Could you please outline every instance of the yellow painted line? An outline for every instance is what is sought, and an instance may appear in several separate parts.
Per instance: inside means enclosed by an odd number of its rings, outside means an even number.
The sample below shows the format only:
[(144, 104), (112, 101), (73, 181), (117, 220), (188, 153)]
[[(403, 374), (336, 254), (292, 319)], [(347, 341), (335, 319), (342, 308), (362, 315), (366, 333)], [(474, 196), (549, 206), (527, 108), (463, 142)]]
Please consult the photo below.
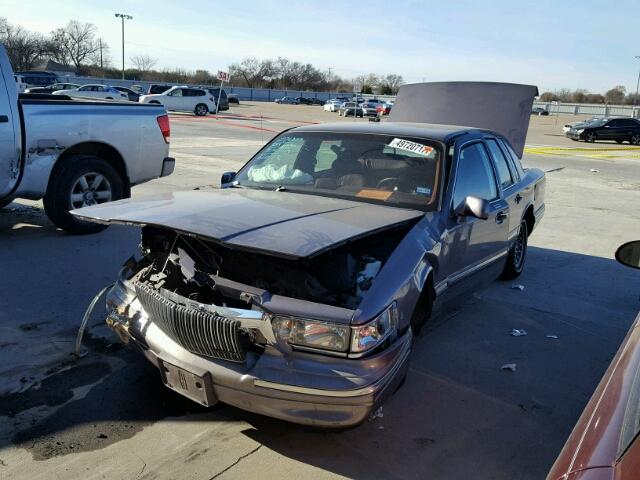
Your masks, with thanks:
[(605, 147), (599, 148), (577, 147), (525, 147), (525, 152), (529, 153), (530, 152), (532, 153), (545, 151), (554, 152), (564, 151), (569, 152), (586, 152), (609, 151), (619, 152), (634, 151), (640, 151), (640, 147), (636, 146), (631, 146), (627, 147)]

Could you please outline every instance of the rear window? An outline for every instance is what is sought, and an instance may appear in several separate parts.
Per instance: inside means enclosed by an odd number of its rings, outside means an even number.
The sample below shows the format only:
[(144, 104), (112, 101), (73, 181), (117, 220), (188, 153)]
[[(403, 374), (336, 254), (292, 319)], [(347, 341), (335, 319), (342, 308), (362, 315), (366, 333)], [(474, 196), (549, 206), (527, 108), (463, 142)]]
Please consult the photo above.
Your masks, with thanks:
[(520, 178), (522, 178), (525, 173), (519, 158), (513, 150), (506, 141), (500, 139), (499, 142), (503, 146), (503, 150), (509, 154), (514, 165)]

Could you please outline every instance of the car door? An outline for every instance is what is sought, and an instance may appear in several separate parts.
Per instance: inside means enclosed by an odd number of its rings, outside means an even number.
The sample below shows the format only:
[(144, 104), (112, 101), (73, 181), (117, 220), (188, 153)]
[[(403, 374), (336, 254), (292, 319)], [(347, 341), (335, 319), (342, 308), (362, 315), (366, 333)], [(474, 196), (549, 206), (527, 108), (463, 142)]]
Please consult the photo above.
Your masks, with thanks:
[(496, 138), (485, 138), (485, 143), (491, 155), (496, 172), (497, 172), (503, 198), (509, 207), (509, 212), (508, 225), (509, 223), (508, 236), (509, 240), (513, 239), (519, 231), (520, 224), (524, 214), (525, 203), (523, 201), (523, 196), (521, 192), (519, 183), (520, 179), (519, 173), (510, 160), (509, 155), (501, 146)]
[(622, 121), (617, 119), (613, 119), (608, 122), (597, 130), (597, 138), (601, 140), (614, 140), (619, 137), (621, 133)]
[[(476, 140), (464, 144), (456, 149), (453, 182), (449, 197), (450, 227), (447, 232), (448, 270), (447, 285), (465, 284), (470, 285), (478, 281), (495, 277), (499, 272), (508, 249), (509, 206), (502, 196), (496, 180), (496, 174), (488, 152), (482, 140)], [(488, 218), (484, 220), (470, 216), (459, 217), (453, 212), (469, 195), (489, 201)]]
[(184, 110), (184, 101), (183, 94), (184, 89), (178, 88), (165, 94), (161, 101), (167, 110), (181, 111)]
[(70, 92), (71, 96), (88, 97), (92, 97), (95, 95), (93, 91), (94, 86), (88, 85), (87, 85), (79, 88), (78, 88), (77, 92)]

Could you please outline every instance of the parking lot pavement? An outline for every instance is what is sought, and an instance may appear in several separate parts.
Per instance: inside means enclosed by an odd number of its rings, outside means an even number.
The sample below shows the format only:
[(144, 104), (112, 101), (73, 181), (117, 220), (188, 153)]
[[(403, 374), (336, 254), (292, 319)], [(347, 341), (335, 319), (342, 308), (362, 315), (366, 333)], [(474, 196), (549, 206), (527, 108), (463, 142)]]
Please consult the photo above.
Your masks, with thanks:
[[(157, 373), (136, 353), (120, 347), (97, 312), (91, 320), (86, 345), (90, 353), (78, 362), (69, 354), (83, 311), (95, 293), (113, 279), (121, 263), (137, 250), (138, 234), (135, 228), (112, 227), (97, 235), (76, 238), (57, 232), (44, 216), (39, 202), (16, 202), (0, 212), (0, 248), (2, 262), (0, 322), (0, 478), (24, 479), (75, 478), (266, 478), (500, 478), (543, 479), (639, 309), (640, 274), (613, 261), (614, 248), (640, 233), (640, 213), (636, 207), (640, 185), (638, 159), (605, 159), (537, 154), (525, 156), (525, 165), (547, 170), (546, 216), (531, 238), (525, 273), (517, 280), (525, 290), (513, 290), (510, 283), (496, 282), (446, 308), (416, 340), (406, 383), (383, 407), (380, 415), (356, 428), (343, 431), (318, 431), (251, 414), (221, 404), (208, 411), (162, 387)], [(133, 195), (218, 184), (221, 171), (235, 170), (276, 133), (300, 122), (327, 121), (338, 117), (315, 107), (256, 104), (233, 109), (225, 119), (172, 116), (172, 153), (178, 160), (175, 174), (134, 188)], [(539, 144), (564, 145), (547, 117), (533, 117), (529, 138)], [(511, 328), (525, 329), (528, 336), (510, 337)], [(500, 370), (504, 363), (517, 363), (516, 372)]]

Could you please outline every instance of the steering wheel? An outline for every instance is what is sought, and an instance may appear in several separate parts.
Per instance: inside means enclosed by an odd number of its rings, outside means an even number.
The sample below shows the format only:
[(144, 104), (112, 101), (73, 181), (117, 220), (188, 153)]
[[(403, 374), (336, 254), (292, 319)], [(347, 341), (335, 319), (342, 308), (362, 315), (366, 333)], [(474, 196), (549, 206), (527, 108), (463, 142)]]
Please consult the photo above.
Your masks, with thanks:
[(394, 186), (395, 187), (398, 182), (398, 177), (388, 177), (379, 181), (376, 186), (377, 189), (386, 190), (392, 190)]

